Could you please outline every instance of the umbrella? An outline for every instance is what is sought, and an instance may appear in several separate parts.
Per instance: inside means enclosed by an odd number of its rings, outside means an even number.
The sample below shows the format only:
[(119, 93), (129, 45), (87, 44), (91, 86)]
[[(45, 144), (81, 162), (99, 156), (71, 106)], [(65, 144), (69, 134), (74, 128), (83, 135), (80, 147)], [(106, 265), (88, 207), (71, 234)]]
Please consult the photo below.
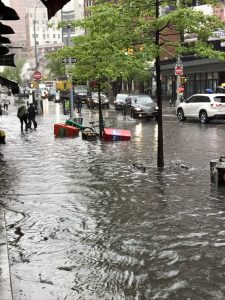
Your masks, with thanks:
[(205, 92), (208, 93), (213, 93), (215, 92), (211, 89), (206, 89)]
[(15, 33), (11, 27), (3, 24), (0, 22), (0, 34), (14, 34)]
[(184, 91), (184, 87), (179, 87), (178, 90), (179, 93), (183, 93)]
[(18, 15), (15, 10), (9, 7), (4, 5), (1, 1), (1, 0), (0, 1), (0, 20), (18, 20), (20, 19)]

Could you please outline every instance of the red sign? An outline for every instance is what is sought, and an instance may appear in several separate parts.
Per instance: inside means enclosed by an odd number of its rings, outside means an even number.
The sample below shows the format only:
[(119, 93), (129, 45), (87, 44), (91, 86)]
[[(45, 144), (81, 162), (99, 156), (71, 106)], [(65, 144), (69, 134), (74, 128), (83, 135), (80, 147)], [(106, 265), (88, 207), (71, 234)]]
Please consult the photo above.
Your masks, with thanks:
[(39, 71), (35, 71), (33, 75), (33, 79), (36, 80), (41, 80), (42, 76), (42, 75)]
[(175, 69), (175, 75), (183, 75), (183, 66), (176, 66)]

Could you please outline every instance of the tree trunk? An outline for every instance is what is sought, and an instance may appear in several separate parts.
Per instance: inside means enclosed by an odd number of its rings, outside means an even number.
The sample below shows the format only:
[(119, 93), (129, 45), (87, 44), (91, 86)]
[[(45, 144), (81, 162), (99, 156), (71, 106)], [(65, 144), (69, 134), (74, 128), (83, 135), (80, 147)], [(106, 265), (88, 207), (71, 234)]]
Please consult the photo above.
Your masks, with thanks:
[[(162, 168), (164, 167), (164, 163), (163, 144), (163, 130), (162, 111), (162, 93), (160, 75), (161, 75), (160, 64), (160, 55), (158, 50), (158, 54), (155, 61), (156, 77), (156, 93), (159, 111), (158, 112), (158, 144), (157, 163), (157, 167)], [(155, 42), (158, 48), (160, 47), (160, 33), (158, 29), (156, 29), (156, 37)], [(159, 17), (159, 0), (156, 0), (156, 19), (160, 18)]]

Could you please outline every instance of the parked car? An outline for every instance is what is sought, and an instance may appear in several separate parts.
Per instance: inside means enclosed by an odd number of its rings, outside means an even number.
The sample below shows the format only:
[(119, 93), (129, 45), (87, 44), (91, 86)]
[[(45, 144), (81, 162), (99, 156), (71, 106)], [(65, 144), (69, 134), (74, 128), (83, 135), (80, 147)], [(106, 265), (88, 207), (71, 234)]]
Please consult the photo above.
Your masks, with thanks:
[(176, 110), (177, 118), (180, 121), (185, 121), (187, 117), (188, 118), (192, 118), (199, 119), (202, 124), (208, 123), (210, 120), (215, 119), (225, 119), (225, 94), (217, 94), (213, 93), (215, 94), (197, 94), (193, 95), (179, 104)]
[(158, 109), (157, 105), (152, 98), (148, 95), (129, 95), (125, 100), (125, 101), (122, 107), (122, 114), (125, 115), (129, 115), (134, 118), (139, 118), (148, 117), (149, 119), (152, 117), (157, 117), (158, 115)]
[(75, 86), (74, 89), (74, 95), (75, 99), (79, 101), (79, 100), (83, 101), (81, 102), (85, 104), (87, 103), (89, 93), (88, 88), (87, 86)]
[(121, 110), (126, 98), (129, 96), (126, 94), (117, 94), (116, 98), (114, 102), (115, 108), (117, 110)]
[[(93, 92), (89, 97), (87, 103), (87, 107), (90, 108), (95, 108), (99, 106), (99, 97), (98, 92)], [(110, 102), (108, 97), (103, 93), (100, 94), (101, 100), (101, 104), (102, 108), (109, 108), (109, 102)]]

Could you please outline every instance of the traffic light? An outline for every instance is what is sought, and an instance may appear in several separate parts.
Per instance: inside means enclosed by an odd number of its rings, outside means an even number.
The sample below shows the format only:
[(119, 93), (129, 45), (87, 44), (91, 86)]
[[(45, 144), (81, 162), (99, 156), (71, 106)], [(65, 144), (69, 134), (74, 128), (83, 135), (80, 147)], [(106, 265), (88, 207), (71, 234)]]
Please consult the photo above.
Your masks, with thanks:
[(181, 76), (180, 79), (180, 83), (184, 83), (182, 84), (186, 83), (187, 79), (185, 76)]
[(128, 55), (133, 55), (134, 53), (134, 52), (133, 48), (128, 48), (127, 51)]

